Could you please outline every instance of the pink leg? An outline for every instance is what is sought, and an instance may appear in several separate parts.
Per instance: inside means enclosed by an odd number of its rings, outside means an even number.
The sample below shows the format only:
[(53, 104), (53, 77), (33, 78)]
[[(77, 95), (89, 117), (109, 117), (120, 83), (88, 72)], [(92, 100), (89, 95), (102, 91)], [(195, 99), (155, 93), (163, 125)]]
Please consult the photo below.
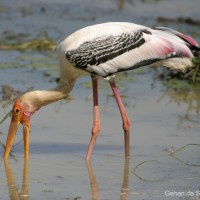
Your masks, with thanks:
[(100, 131), (100, 116), (98, 102), (98, 87), (97, 82), (98, 82), (97, 78), (93, 78), (92, 76), (92, 80), (93, 96), (93, 123), (92, 134), (90, 142), (88, 149), (87, 156), (86, 155), (86, 160), (90, 160), (91, 156), (95, 143), (97, 137)]
[(125, 150), (125, 154), (126, 158), (129, 158), (130, 156), (130, 144), (129, 144), (130, 122), (129, 118), (126, 112), (123, 104), (119, 93), (115, 83), (114, 79), (110, 79), (110, 81), (109, 82), (113, 92), (118, 105), (118, 107), (120, 111), (123, 123), (124, 134)]

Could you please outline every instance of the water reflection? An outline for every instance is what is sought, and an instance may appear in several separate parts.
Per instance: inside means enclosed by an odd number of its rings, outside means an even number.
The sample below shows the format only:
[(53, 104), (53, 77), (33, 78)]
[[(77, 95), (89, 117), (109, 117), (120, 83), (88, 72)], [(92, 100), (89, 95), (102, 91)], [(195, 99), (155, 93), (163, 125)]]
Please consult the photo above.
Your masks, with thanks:
[[(29, 198), (29, 170), (28, 161), (25, 160), (24, 163), (23, 173), (22, 186), (21, 192), (18, 191), (20, 191), (15, 180), (15, 177), (12, 171), (8, 160), (5, 160), (4, 162), (7, 181), (8, 190), (9, 192), (10, 200), (28, 200)], [(90, 181), (91, 195), (91, 200), (98, 200), (99, 198), (100, 185), (96, 180), (92, 165), (90, 161), (86, 161), (86, 164)], [(120, 195), (120, 199), (123, 200), (127, 200), (129, 192), (129, 159), (125, 159), (124, 165), (123, 178)]]
[(28, 162), (26, 159), (24, 162), (23, 174), (22, 185), (22, 190), (20, 193), (19, 191), (16, 184), (14, 175), (12, 171), (8, 160), (5, 160), (4, 162), (6, 175), (7, 179), (7, 184), (9, 192), (10, 200), (27, 200), (29, 199), (28, 190), (29, 175), (28, 168)]
[(126, 200), (128, 195), (129, 187), (129, 159), (125, 159), (124, 167), (123, 182), (121, 190), (121, 200)]
[(184, 115), (179, 116), (179, 120), (177, 124), (178, 129), (185, 121), (195, 122), (193, 123), (199, 123), (200, 109), (200, 88), (193, 88), (195, 89), (190, 89), (190, 91), (184, 91), (168, 90), (168, 89), (163, 92), (162, 96), (158, 99), (158, 103), (165, 99), (169, 98), (169, 100), (167, 104), (174, 103), (175, 103), (179, 106), (181, 106), (183, 104), (187, 105), (186, 106)]
[[(91, 200), (98, 200), (99, 198), (99, 191), (100, 187), (97, 181), (96, 180), (95, 175), (93, 170), (92, 165), (90, 161), (86, 161), (86, 163), (88, 171), (89, 179), (90, 177), (91, 197), (92, 197)], [(123, 182), (121, 189), (121, 200), (126, 200), (128, 196), (129, 188), (129, 159), (125, 159), (124, 165)]]
[(86, 161), (87, 168), (88, 170), (88, 174), (90, 179), (91, 195), (92, 198), (90, 199), (94, 200), (98, 200), (99, 192), (99, 185), (96, 180), (92, 166), (90, 161)]

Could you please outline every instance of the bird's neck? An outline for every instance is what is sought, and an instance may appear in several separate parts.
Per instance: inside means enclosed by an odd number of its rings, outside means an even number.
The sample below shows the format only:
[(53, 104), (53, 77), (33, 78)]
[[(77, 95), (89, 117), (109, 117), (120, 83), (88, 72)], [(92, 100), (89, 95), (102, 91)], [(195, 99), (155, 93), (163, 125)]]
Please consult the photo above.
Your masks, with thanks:
[(74, 85), (75, 81), (69, 83), (67, 82), (61, 81), (63, 82), (60, 82), (58, 86), (52, 89), (44, 91), (39, 91), (41, 92), (40, 99), (41, 107), (54, 102), (65, 98), (68, 96), (72, 89)]
[[(40, 108), (44, 106), (59, 100), (66, 98), (71, 91), (74, 85), (75, 81), (76, 80), (69, 82), (60, 81), (59, 85), (56, 87), (52, 89), (48, 90), (38, 90), (29, 92), (25, 94), (20, 98), (22, 102), (27, 102), (28, 106), (27, 104), (26, 107), (27, 111), (34, 112)], [(30, 101), (30, 105), (29, 103)]]
[(44, 91), (41, 91), (42, 94), (40, 98), (41, 106), (41, 107), (54, 102), (65, 98), (68, 96), (72, 89), (74, 84), (72, 85), (61, 85), (61, 84), (56, 87), (52, 89)]

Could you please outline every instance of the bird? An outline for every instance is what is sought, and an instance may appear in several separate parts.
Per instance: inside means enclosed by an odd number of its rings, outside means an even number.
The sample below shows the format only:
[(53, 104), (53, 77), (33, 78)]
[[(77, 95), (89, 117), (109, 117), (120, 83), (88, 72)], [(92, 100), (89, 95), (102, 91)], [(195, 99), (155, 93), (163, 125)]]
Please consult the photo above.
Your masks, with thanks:
[(120, 72), (131, 70), (144, 66), (162, 66), (183, 71), (187, 68), (192, 68), (193, 64), (192, 60), (196, 54), (200, 50), (198, 42), (189, 36), (170, 28), (162, 27), (149, 28), (149, 27), (128, 22), (106, 22), (85, 27), (71, 34), (62, 41), (57, 47), (57, 52), (60, 69), (60, 79), (59, 83), (55, 88), (48, 90), (38, 90), (28, 92), (17, 98), (13, 106), (11, 120), (8, 132), (4, 155), (4, 159), (8, 158), (19, 124), (21, 123), (23, 127), (24, 151), (24, 158), (29, 160), (29, 148), (30, 120), (32, 115), (42, 107), (67, 97), (71, 91), (77, 79), (82, 76), (91, 76), (93, 99), (93, 123), (90, 142), (87, 151), (86, 160), (90, 160), (96, 140), (100, 131), (100, 116), (98, 98), (98, 79), (102, 78), (109, 83), (117, 103), (122, 119), (122, 125), (124, 132), (125, 157), (130, 158), (130, 128), (131, 122), (128, 116), (122, 101), (117, 87), (115, 81), (115, 75)]

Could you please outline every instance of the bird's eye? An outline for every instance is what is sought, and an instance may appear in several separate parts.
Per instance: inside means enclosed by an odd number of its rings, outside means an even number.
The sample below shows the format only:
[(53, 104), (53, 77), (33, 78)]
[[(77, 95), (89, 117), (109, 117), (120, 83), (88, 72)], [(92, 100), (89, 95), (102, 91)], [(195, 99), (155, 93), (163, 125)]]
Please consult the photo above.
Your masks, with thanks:
[(19, 109), (15, 109), (15, 112), (18, 113), (19, 113), (20, 110)]

